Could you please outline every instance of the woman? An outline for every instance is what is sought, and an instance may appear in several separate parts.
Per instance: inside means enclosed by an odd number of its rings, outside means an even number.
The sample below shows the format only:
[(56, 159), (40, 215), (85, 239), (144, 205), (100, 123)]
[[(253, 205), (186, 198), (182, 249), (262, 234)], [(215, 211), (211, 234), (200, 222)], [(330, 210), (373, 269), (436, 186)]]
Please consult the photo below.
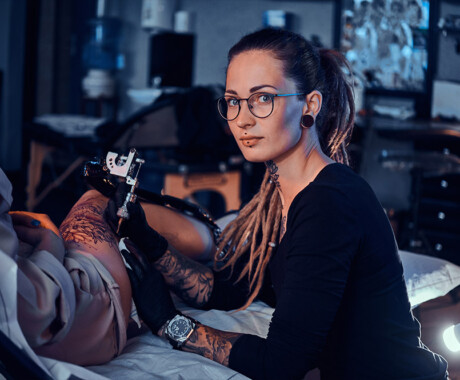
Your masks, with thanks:
[[(225, 96), (218, 101), (220, 114), (225, 118), (245, 158), (250, 161), (267, 163), (267, 171), (259, 192), (240, 212), (238, 217), (225, 228), (216, 257), (216, 268), (212, 271), (170, 250), (166, 239), (149, 228), (140, 205), (130, 204), (132, 218), (123, 223), (122, 234), (131, 236), (130, 252), (122, 251), (132, 270), (129, 274), (138, 311), (153, 333), (168, 339), (175, 348), (197, 353), (230, 367), (254, 379), (275, 379), (302, 378), (311, 369), (319, 367), (323, 379), (447, 379), (447, 364), (443, 358), (429, 351), (419, 340), (420, 326), (411, 313), (396, 243), (388, 221), (371, 188), (347, 167), (348, 157), (345, 148), (353, 126), (354, 112), (352, 93), (341, 69), (344, 58), (331, 50), (318, 50), (297, 34), (276, 29), (264, 29), (243, 37), (229, 52)], [(275, 301), (275, 309), (267, 338), (212, 329), (177, 312), (164, 285), (164, 280), (185, 300), (197, 307), (232, 309), (246, 307), (257, 297)], [(114, 229), (117, 224), (116, 211), (123, 201), (126, 191), (123, 185), (109, 202), (105, 217)], [(142, 251), (154, 266), (149, 266), (142, 258)]]

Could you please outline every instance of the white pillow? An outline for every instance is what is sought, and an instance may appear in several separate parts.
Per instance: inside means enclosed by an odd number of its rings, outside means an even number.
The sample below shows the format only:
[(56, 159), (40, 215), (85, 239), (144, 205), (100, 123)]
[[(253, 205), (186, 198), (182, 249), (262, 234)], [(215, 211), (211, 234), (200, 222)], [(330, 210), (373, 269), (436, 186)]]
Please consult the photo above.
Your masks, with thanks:
[(460, 284), (460, 267), (448, 261), (433, 257), (400, 250), (399, 252), (404, 270), (404, 275), (410, 302), (413, 309), (420, 304), (429, 300), (445, 295)]

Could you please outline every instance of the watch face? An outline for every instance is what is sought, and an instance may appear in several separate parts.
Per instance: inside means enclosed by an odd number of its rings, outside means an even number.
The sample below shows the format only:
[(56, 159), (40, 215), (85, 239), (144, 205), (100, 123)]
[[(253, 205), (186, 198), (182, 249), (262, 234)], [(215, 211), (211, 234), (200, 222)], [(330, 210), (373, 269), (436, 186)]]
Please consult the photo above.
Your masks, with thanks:
[(182, 339), (186, 339), (193, 327), (191, 322), (188, 318), (181, 316), (176, 316), (169, 324), (167, 329), (167, 333), (173, 340), (179, 341)]
[(180, 319), (176, 321), (171, 325), (171, 332), (172, 336), (179, 338), (187, 335), (190, 330), (191, 327), (189, 321), (185, 319)]

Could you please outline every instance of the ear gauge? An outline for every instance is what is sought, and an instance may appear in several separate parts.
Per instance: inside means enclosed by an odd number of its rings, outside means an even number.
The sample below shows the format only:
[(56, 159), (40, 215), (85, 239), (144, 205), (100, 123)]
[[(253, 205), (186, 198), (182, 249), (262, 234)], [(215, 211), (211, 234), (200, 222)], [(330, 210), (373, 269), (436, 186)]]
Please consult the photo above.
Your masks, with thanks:
[(300, 124), (302, 128), (308, 129), (309, 128), (314, 124), (315, 120), (313, 116), (309, 114), (306, 114), (302, 116)]

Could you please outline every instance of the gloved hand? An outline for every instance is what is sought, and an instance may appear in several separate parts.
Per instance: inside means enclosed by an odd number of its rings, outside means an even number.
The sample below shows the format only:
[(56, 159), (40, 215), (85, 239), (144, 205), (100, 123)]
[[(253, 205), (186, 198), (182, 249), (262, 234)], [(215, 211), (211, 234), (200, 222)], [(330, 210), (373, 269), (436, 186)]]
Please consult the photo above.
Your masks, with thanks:
[(137, 308), (138, 314), (156, 336), (162, 326), (169, 320), (173, 318), (178, 312), (173, 304), (171, 296), (162, 275), (148, 262), (145, 256), (129, 239), (125, 239), (125, 244), (129, 251), (122, 249), (121, 252), (126, 261), (132, 269), (127, 268), (128, 275), (131, 283), (133, 298)]
[[(129, 202), (127, 208), (130, 215), (129, 219), (123, 221), (119, 233), (119, 237), (129, 237), (148, 258), (150, 262), (154, 262), (167, 251), (168, 243), (166, 239), (148, 225), (142, 206), (136, 201), (135, 203)], [(118, 209), (123, 205), (126, 195), (131, 187), (124, 182), (119, 184), (116, 191), (109, 201), (106, 209), (104, 213), (104, 217), (115, 233), (117, 231), (119, 218), (117, 214)]]

